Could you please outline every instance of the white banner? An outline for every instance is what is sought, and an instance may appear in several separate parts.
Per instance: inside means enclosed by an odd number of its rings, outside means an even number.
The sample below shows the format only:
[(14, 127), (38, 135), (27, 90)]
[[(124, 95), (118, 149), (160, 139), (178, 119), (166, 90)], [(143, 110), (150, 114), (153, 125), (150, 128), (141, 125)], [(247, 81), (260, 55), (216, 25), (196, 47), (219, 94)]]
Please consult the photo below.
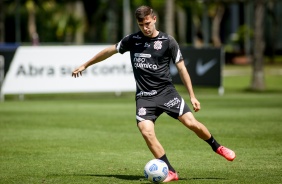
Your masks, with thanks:
[(114, 55), (106, 60), (91, 66), (87, 68), (82, 77), (74, 78), (71, 75), (72, 71), (83, 63), (87, 61), (100, 51), (109, 45), (102, 45), (98, 46), (29, 46), (23, 46), (18, 48), (5, 78), (2, 88), (2, 94), (22, 94), (45, 93), (85, 92), (112, 92), (135, 91), (135, 82), (130, 61), (130, 57), (128, 52), (122, 55), (118, 53)]

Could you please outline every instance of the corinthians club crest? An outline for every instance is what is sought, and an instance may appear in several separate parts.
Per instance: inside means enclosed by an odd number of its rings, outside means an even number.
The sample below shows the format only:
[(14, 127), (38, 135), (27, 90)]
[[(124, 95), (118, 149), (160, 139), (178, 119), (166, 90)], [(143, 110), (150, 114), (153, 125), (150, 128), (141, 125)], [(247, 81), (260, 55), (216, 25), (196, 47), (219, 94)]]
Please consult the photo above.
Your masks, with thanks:
[(140, 108), (139, 109), (138, 114), (139, 116), (146, 115), (146, 109), (142, 107)]
[(162, 48), (162, 42), (160, 41), (155, 41), (154, 44), (154, 49), (159, 50)]

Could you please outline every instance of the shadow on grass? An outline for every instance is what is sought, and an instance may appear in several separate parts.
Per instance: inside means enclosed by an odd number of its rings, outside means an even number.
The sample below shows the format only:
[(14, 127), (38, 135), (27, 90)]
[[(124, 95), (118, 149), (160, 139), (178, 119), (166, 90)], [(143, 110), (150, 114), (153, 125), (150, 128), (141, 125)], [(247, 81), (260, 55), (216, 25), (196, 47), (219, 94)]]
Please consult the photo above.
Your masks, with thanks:
[(113, 174), (108, 174), (110, 175), (104, 174), (83, 174), (85, 175), (81, 174), (80, 175), (78, 174), (76, 175), (83, 176), (87, 176), (102, 177), (107, 177), (120, 179), (125, 180), (134, 180), (134, 181), (138, 180), (142, 181), (146, 179), (143, 176), (139, 175), (129, 175)]
[[(135, 180), (144, 181), (148, 181), (143, 177), (145, 176), (135, 175), (122, 175), (116, 174), (118, 175), (113, 174), (109, 175), (97, 174), (85, 174), (84, 176), (88, 176), (101, 177), (113, 177), (118, 179), (127, 180), (132, 180), (137, 181)], [(208, 177), (204, 178), (205, 177), (201, 178), (179, 178), (180, 181), (191, 180), (229, 180), (225, 178), (212, 177)], [(83, 176), (82, 174), (78, 176)]]
[[(85, 174), (83, 175), (78, 175), (81, 176), (87, 176), (102, 177), (111, 177), (123, 180), (128, 180), (135, 181), (139, 180), (139, 181), (148, 183), (148, 181), (144, 176), (138, 175), (125, 175), (113, 174), (109, 175), (97, 174)], [(179, 178), (179, 180), (187, 180), (189, 179), (183, 178)]]
[[(113, 174), (53, 174), (48, 176), (63, 176), (61, 175), (67, 176), (65, 175), (72, 176), (82, 176), (99, 177), (103, 177), (114, 178), (123, 180), (134, 181), (138, 181), (138, 180), (143, 182), (149, 182), (143, 177), (145, 176), (139, 175), (131, 175)], [(229, 180), (225, 178), (212, 177), (208, 177), (204, 178), (205, 177), (201, 178), (179, 178), (180, 181), (191, 180)]]
[(133, 181), (134, 179), (134, 181), (138, 180), (142, 181), (145, 180), (144, 176), (140, 175), (130, 175), (114, 174), (77, 174), (73, 173), (75, 174), (50, 174), (47, 176), (51, 177), (49, 176), (53, 177), (66, 176), (72, 176), (89, 177), (99, 177), (103, 178), (101, 177), (115, 178), (125, 180), (129, 180)]

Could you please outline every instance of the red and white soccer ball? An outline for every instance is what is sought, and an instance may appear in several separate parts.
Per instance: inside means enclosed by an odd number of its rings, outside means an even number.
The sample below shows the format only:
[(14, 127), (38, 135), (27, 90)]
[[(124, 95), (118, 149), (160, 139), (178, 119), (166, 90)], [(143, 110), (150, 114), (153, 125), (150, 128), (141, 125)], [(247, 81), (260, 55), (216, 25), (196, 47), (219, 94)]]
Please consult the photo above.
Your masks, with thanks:
[(154, 160), (150, 160), (145, 166), (144, 171), (145, 178), (149, 179), (147, 180), (153, 183), (160, 183), (165, 180), (168, 175), (168, 168), (167, 164), (163, 161), (159, 159), (152, 159)]

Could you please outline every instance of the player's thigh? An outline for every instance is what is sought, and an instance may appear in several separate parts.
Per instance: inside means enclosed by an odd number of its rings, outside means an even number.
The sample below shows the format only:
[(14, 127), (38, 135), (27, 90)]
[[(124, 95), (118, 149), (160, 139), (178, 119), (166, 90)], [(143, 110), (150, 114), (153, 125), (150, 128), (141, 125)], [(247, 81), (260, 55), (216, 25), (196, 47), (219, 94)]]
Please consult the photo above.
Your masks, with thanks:
[(193, 112), (188, 112), (184, 114), (183, 115), (178, 117), (179, 121), (184, 125), (189, 128), (191, 128), (197, 126), (198, 122), (195, 118), (193, 114), (191, 113)]
[(142, 120), (144, 121), (140, 121), (137, 125), (139, 129), (139, 130), (143, 136), (144, 137), (148, 137), (146, 138), (152, 137), (150, 138), (155, 137), (155, 132), (154, 127), (155, 125), (153, 121), (149, 120)]
[(140, 131), (153, 131), (154, 129), (154, 123), (150, 120), (142, 120), (144, 121), (140, 121), (137, 125)]

